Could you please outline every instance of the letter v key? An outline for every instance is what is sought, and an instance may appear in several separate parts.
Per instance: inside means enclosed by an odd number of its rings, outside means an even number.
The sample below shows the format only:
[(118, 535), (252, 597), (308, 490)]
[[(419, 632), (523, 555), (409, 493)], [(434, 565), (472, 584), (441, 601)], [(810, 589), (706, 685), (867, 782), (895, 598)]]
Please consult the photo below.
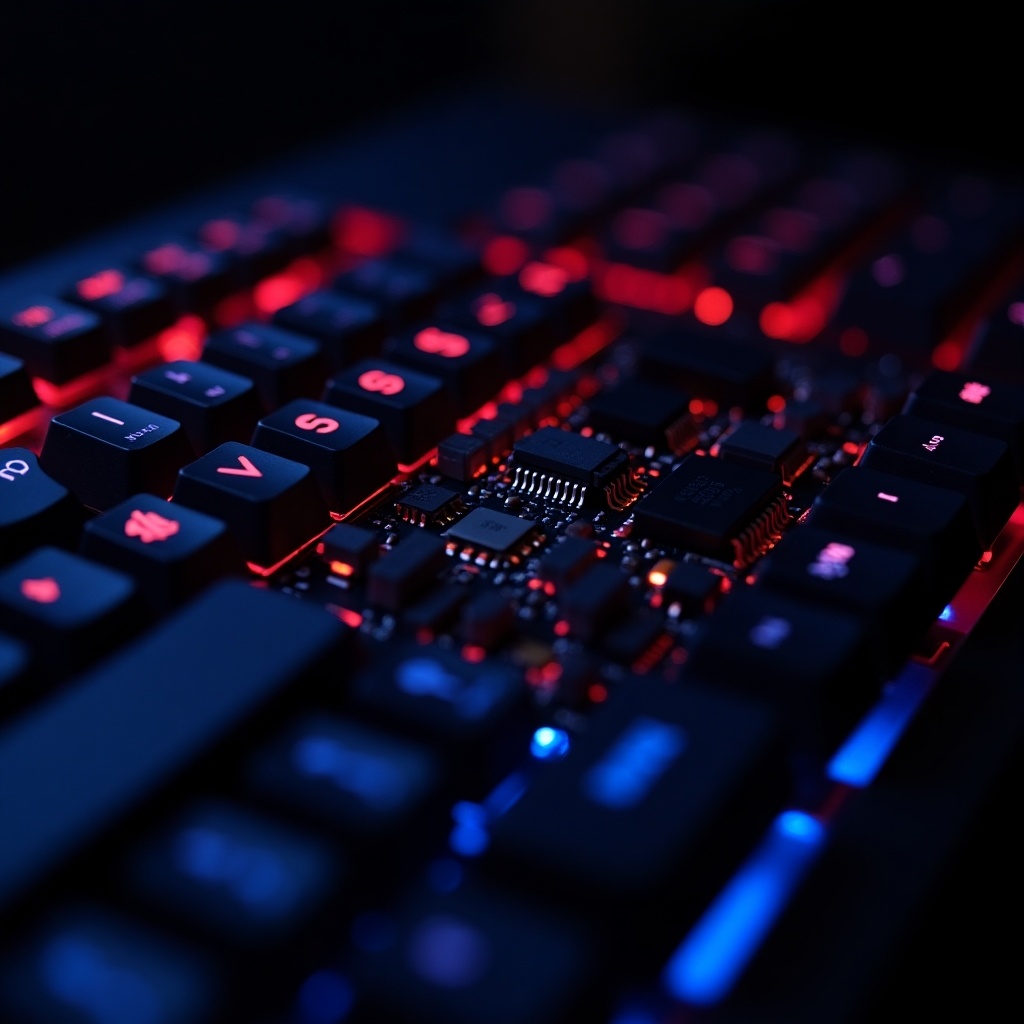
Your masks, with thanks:
[(244, 455), (240, 455), (236, 458), (243, 468), (223, 467), (218, 467), (217, 472), (223, 474), (259, 478), (264, 474)]

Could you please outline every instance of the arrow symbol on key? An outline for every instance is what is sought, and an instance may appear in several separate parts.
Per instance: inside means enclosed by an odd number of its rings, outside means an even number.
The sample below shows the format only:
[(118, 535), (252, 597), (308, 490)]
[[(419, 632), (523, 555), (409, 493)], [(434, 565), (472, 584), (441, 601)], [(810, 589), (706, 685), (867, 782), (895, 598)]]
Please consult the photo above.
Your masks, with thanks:
[(243, 468), (223, 467), (218, 467), (217, 472), (222, 474), (258, 478), (263, 475), (247, 457), (241, 455), (236, 458)]

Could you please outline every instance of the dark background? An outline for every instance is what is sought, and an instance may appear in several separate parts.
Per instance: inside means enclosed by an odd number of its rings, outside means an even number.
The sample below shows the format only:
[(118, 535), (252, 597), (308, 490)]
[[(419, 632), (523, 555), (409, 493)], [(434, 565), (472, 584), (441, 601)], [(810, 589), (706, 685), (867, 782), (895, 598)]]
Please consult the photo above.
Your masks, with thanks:
[(37, 0), (31, 3), (8, 0), (0, 6), (0, 260), (5, 266), (290, 146), (378, 117), (382, 111), (445, 88), (465, 88), (485, 76), (591, 102), (683, 101), (833, 128), (864, 138), (1008, 165), (1015, 159), (1019, 85), (1013, 30), (989, 0), (953, 8), (952, 16), (921, 4), (913, 18), (893, 3), (810, 3), (805, 0), (475, 0), (312, 3), (308, 0), (238, 3), (190, 0)]

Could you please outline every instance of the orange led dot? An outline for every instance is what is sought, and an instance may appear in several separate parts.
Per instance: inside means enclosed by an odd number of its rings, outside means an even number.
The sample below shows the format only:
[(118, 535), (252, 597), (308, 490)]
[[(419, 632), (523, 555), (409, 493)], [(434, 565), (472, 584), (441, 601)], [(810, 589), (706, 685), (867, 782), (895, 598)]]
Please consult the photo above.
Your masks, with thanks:
[(704, 289), (696, 296), (693, 309), (695, 317), (706, 325), (716, 326), (726, 322), (732, 314), (734, 309), (733, 301), (730, 295), (725, 289), (713, 286)]
[(347, 563), (340, 561), (332, 561), (329, 566), (332, 573), (342, 577), (350, 577), (355, 571), (353, 566)]
[(656, 587), (663, 587), (666, 583), (669, 575), (676, 564), (668, 560), (661, 560), (654, 565), (648, 574), (647, 580), (650, 585)]

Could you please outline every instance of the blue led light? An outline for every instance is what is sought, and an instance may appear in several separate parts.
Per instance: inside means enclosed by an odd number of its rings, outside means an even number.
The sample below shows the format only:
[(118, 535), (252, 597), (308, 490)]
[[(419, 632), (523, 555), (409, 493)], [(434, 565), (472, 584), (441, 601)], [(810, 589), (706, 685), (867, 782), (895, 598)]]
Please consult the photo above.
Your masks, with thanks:
[(932, 683), (932, 674), (925, 666), (911, 663), (907, 665), (887, 689), (880, 700), (835, 754), (828, 765), (828, 776), (832, 781), (858, 787), (870, 784), (892, 750), (925, 697)]
[(956, 619), (956, 615), (955, 610), (952, 605), (946, 605), (942, 612), (940, 613), (939, 618), (941, 621), (946, 622), (952, 621)]
[(563, 758), (569, 751), (570, 743), (568, 735), (565, 731), (546, 726), (537, 729), (534, 734), (531, 743), (530, 751), (533, 757), (539, 760), (555, 760)]
[(825, 834), (822, 824), (803, 812), (788, 811), (778, 817), (767, 836), (719, 895), (679, 946), (662, 973), (665, 987), (674, 998), (696, 1005), (713, 1005), (726, 995), (772, 926), (821, 847)]

